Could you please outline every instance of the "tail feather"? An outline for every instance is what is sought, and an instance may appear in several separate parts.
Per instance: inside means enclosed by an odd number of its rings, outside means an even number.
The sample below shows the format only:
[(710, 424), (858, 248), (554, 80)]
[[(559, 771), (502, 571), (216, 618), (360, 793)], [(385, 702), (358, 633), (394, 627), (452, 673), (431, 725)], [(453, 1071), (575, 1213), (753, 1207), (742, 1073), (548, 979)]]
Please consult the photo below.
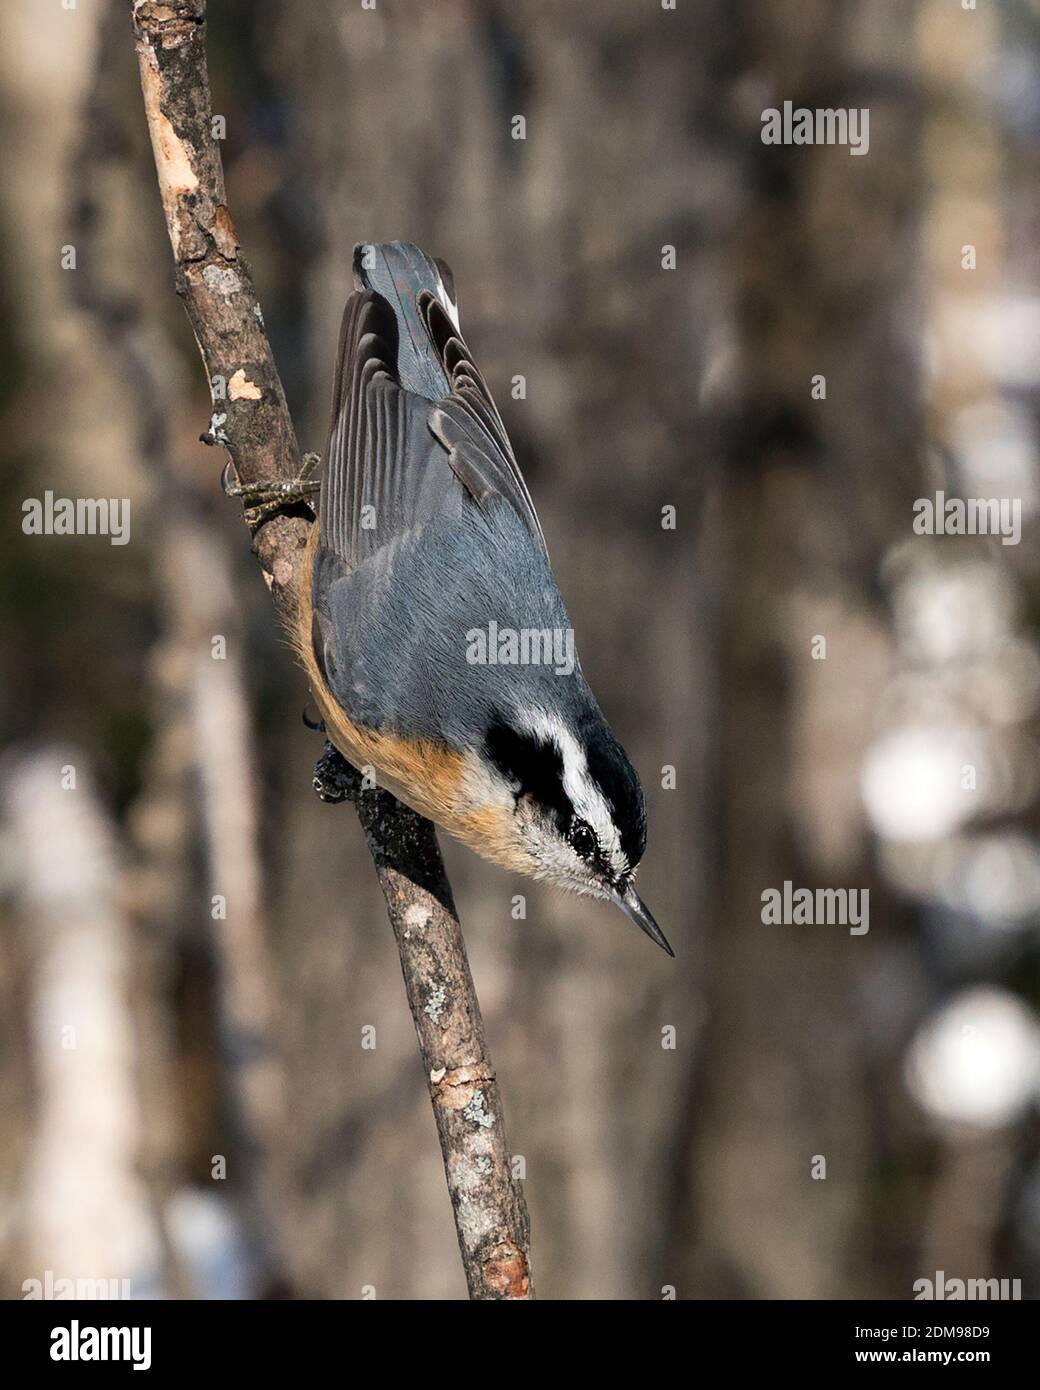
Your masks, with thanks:
[(419, 312), (416, 300), (420, 291), (426, 290), (438, 298), (457, 329), (458, 319), (451, 273), (443, 263), (434, 260), (410, 243), (393, 242), (381, 244), (358, 243), (354, 251), (354, 274), (357, 287), (371, 289), (383, 296), (393, 308), (398, 327), (397, 372), (402, 387), (433, 401), (441, 401), (450, 391), (449, 383)]

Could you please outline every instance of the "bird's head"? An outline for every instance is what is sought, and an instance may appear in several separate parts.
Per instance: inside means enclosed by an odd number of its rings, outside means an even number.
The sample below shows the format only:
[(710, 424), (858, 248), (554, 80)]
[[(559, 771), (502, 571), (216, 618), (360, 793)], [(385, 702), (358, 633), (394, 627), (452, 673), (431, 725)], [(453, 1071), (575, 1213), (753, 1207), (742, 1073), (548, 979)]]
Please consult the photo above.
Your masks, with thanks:
[(539, 710), (522, 710), (507, 718), (497, 717), (488, 728), (481, 761), (496, 786), (497, 799), (509, 808), (509, 829), (533, 875), (571, 891), (610, 900), (671, 956), (675, 954), (636, 891), (633, 880), (647, 843), (645, 801), (637, 773), (596, 707), (573, 719)]

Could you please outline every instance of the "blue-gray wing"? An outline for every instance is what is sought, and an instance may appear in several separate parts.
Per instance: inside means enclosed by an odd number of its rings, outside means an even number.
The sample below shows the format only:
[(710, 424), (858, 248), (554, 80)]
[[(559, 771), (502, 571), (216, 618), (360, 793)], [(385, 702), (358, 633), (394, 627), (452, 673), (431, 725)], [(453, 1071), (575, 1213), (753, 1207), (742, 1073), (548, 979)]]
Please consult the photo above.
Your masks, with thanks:
[[(488, 388), (445, 305), (443, 284), (434, 263), (424, 256), (419, 264), (437, 275), (437, 293), (421, 286), (414, 297), (419, 326), (373, 287), (358, 288), (347, 302), (341, 329), (329, 439), (323, 466), (320, 506), (321, 544), (352, 570), (397, 535), (462, 506), (460, 486), (470, 501), (485, 509), (501, 498), (512, 507), (543, 552), (546, 546), (534, 506)], [(406, 361), (408, 380), (418, 379), (416, 331), (428, 335), (422, 380), (442, 384), (443, 393), (435, 400), (401, 385), (401, 361)], [(394, 302), (401, 306), (403, 273), (400, 267), (393, 285)], [(412, 248), (378, 247), (384, 266), (391, 251)], [(371, 275), (378, 284), (388, 278)]]
[(341, 330), (329, 438), (323, 466), (319, 505), (321, 548), (333, 556), (344, 570), (353, 571), (395, 537), (461, 505), (461, 490), (445, 454), (427, 427), (431, 401), (403, 388), (397, 379), (397, 320), (388, 302), (372, 290), (354, 291), (345, 308)]
[[(550, 616), (543, 600), (551, 589), (553, 617), (559, 603), (536, 514), (493, 401), (459, 333), (447, 269), (411, 247), (358, 248), (355, 264), (359, 286), (346, 305), (341, 331), (329, 438), (322, 474), (319, 539), (313, 582), (315, 656), (335, 696), (354, 720), (373, 727), (432, 732), (444, 727), (451, 680), (465, 675), (457, 663), (466, 626), (488, 611), (488, 574), (495, 574), (494, 615), (501, 624), (529, 609), (531, 620)], [(537, 572), (538, 597), (532, 604), (524, 594), (526, 580)], [(402, 358), (408, 379), (430, 390), (430, 397), (402, 385)], [(367, 258), (377, 269), (365, 273), (361, 252), (380, 252)]]
[(450, 464), (471, 495), (484, 499), (495, 493), (511, 505), (544, 552), (545, 541), (530, 494), (509, 443), (505, 428), (486, 384), (454, 320), (450, 318), (439, 298), (424, 290), (418, 296), (419, 308), (451, 388), (448, 397), (436, 405), (430, 416), (430, 428), (449, 453)]

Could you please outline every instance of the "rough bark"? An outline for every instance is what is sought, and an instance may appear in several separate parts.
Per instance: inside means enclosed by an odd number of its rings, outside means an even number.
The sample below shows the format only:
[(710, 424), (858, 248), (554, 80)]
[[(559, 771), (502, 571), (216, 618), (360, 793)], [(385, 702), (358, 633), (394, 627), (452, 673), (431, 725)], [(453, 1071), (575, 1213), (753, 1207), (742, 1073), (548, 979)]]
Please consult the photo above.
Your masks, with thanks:
[[(384, 793), (358, 793), (351, 771), (338, 755), (327, 754), (322, 766), (322, 789), (329, 799), (354, 798), (389, 911), (433, 1105), (471, 1299), (528, 1299), (534, 1296), (528, 1261), (529, 1228), (523, 1191), (512, 1176), (503, 1127), (501, 1098), (484, 1039), (481, 1015), (450, 890), (432, 826)], [(132, 8), (145, 109), (175, 266), (177, 291), (184, 300), (212, 387), (213, 413), (204, 441), (225, 447), (243, 484), (288, 480), (300, 474), (301, 456), (249, 270), (242, 257), (226, 202), (219, 150), (213, 139), (205, 42), (205, 0), (133, 0)], [(275, 515), (254, 528), (253, 547), (278, 608), (287, 616), (311, 520), (303, 507)]]

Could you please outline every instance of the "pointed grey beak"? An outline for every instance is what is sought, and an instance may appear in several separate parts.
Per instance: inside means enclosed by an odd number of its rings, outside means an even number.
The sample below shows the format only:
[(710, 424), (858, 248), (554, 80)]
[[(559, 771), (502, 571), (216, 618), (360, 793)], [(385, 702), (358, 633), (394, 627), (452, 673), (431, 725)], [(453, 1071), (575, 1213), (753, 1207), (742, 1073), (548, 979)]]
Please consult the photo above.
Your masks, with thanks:
[(626, 915), (633, 922), (671, 957), (675, 954), (653, 917), (641, 900), (633, 885), (630, 885), (623, 896), (615, 891), (611, 891), (611, 899)]

